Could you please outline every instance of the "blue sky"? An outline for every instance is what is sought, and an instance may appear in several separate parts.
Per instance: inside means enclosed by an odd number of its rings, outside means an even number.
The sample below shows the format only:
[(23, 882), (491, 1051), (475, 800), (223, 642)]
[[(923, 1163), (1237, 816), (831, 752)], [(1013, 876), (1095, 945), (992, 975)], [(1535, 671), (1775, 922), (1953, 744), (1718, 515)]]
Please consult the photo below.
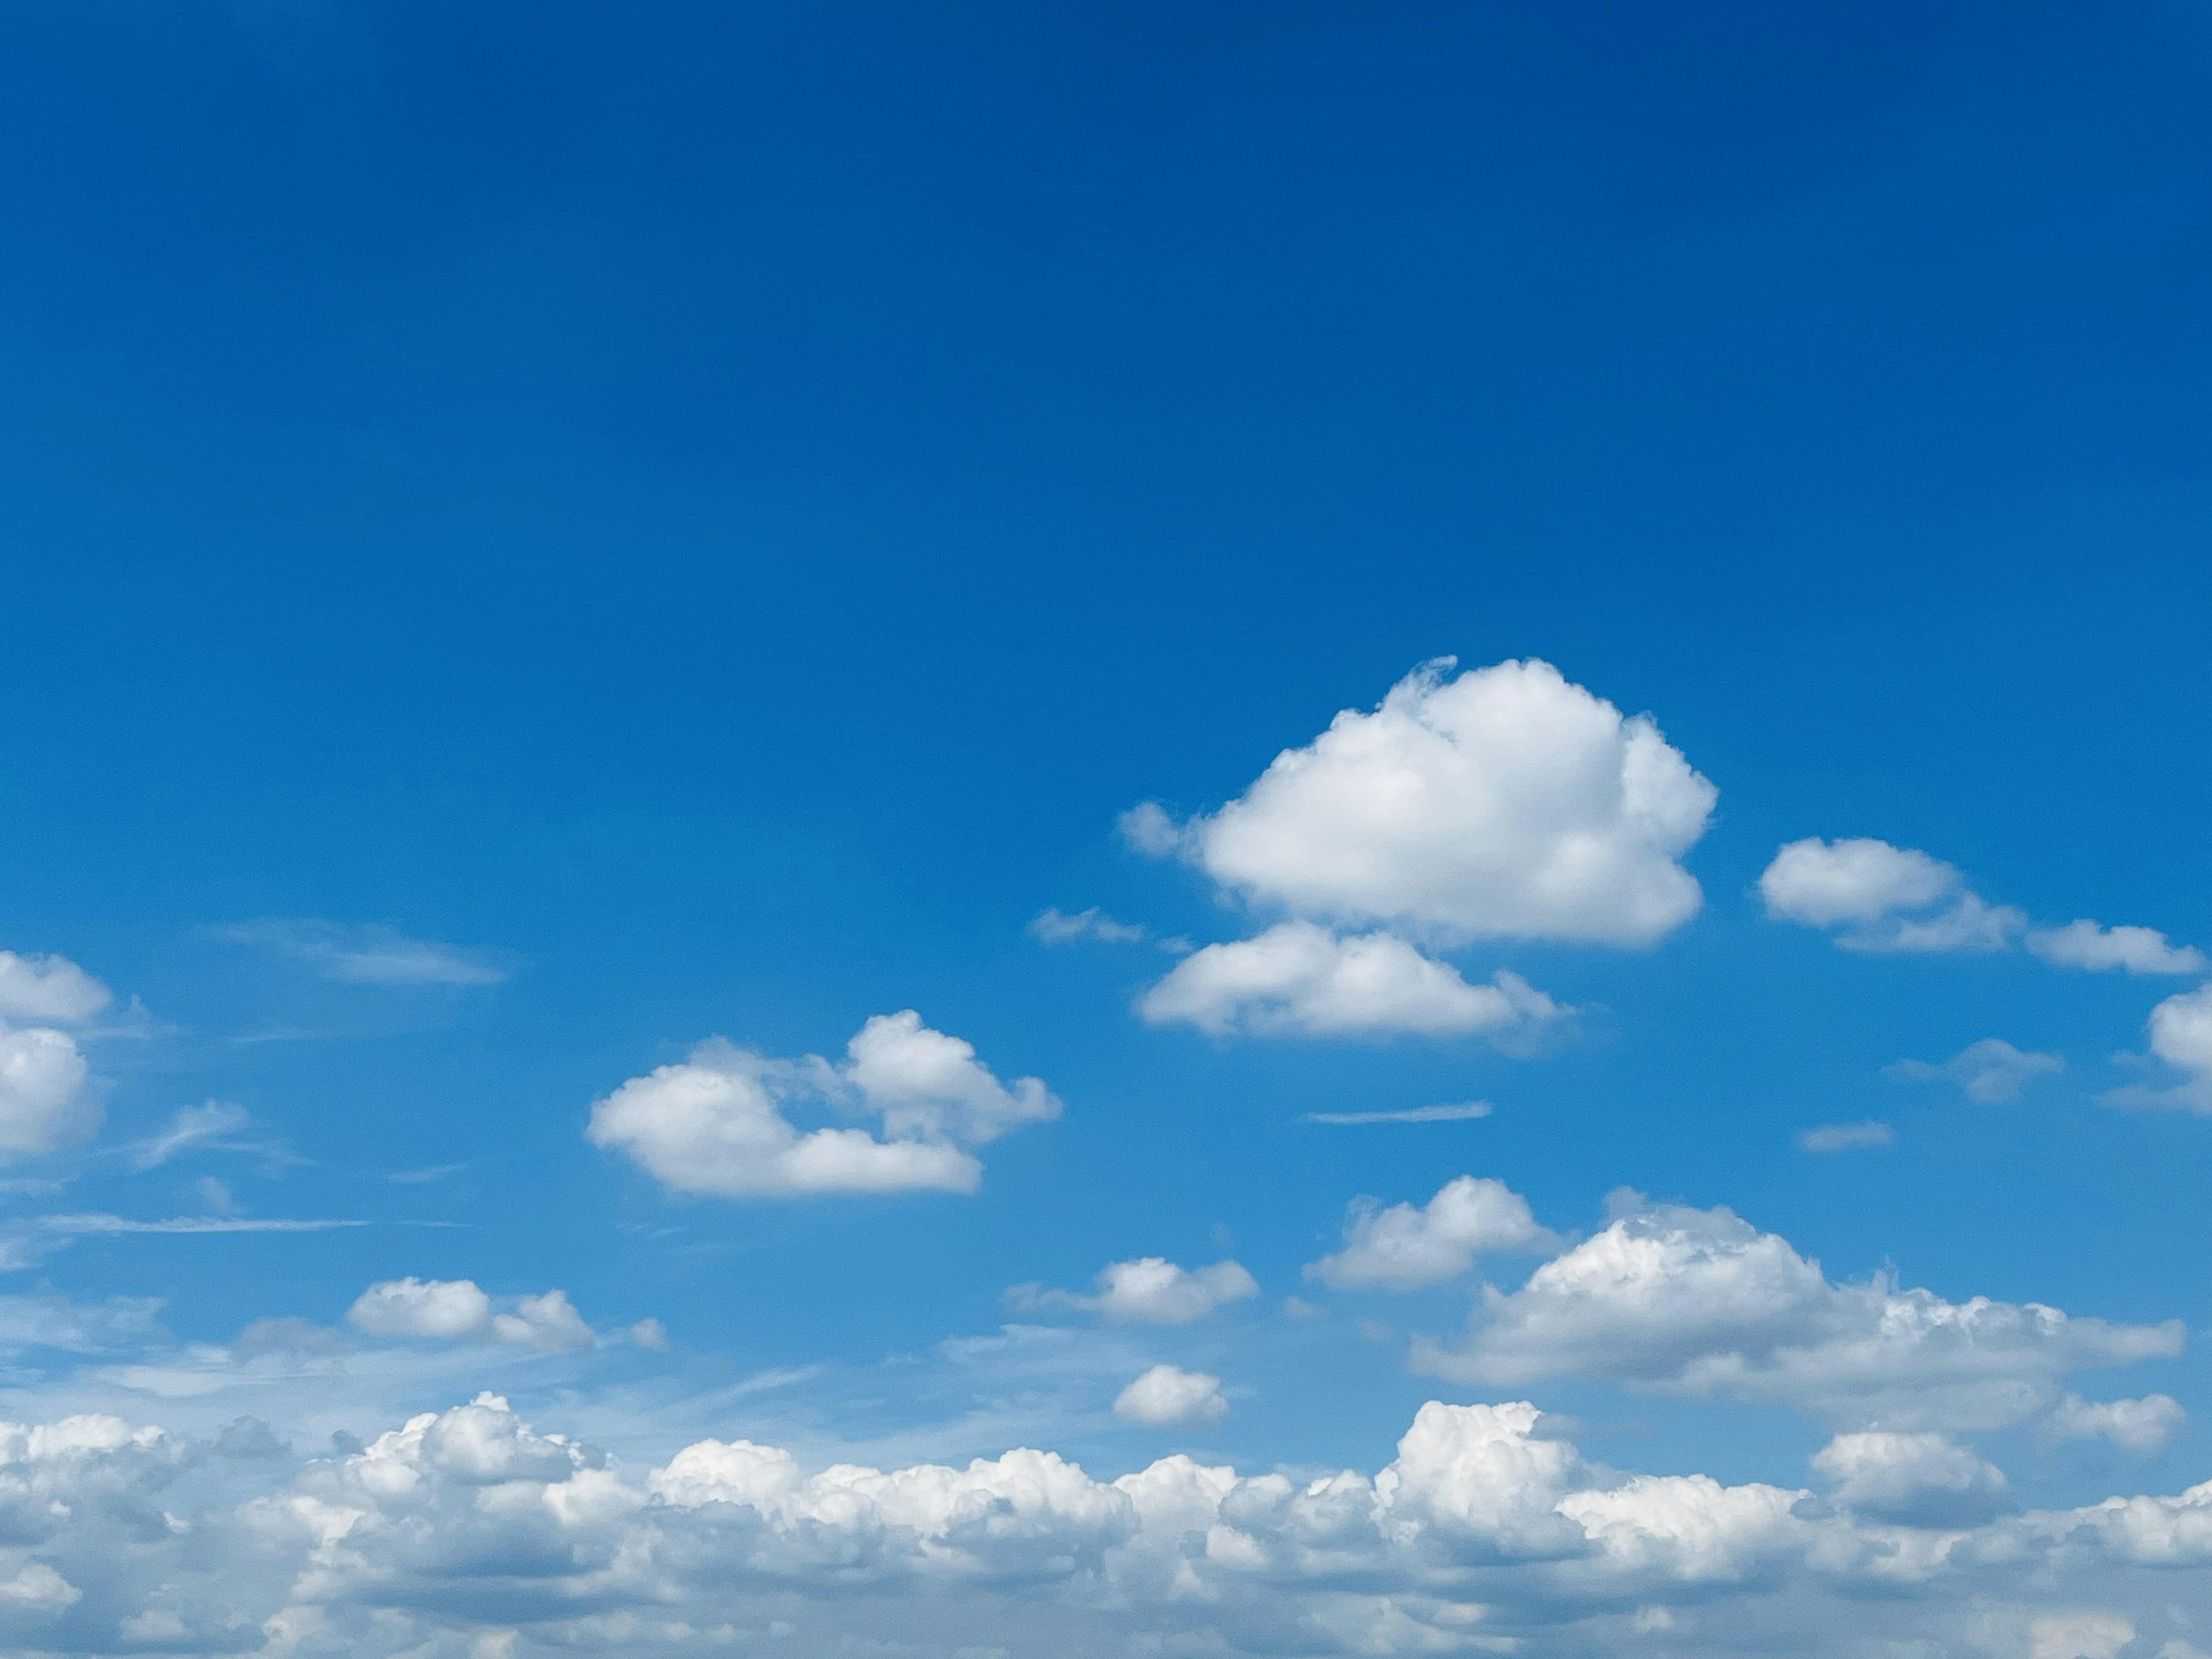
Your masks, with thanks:
[(2194, 1659), (2212, 1650), (2207, 1372), (2212, 890), (2206, 881), (2208, 19), (2191, 4), (1291, 8), (24, 3), (1, 12), (0, 514), (7, 620), (0, 774), (0, 1418), (1, 1490), (0, 1644), (9, 1651), (528, 1656), (563, 1652), (1787, 1654)]

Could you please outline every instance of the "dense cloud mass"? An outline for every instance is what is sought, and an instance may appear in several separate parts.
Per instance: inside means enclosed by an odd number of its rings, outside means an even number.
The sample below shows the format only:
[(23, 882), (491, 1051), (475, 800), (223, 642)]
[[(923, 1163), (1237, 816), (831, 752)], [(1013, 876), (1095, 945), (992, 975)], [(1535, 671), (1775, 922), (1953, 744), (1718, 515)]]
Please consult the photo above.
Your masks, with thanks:
[[(699, 1441), (655, 1468), (629, 1471), (588, 1445), (529, 1425), (487, 1394), (301, 1467), (277, 1462), (246, 1432), (201, 1442), (102, 1416), (0, 1428), (0, 1630), (13, 1650), (510, 1659), (558, 1654), (727, 1653), (969, 1655), (981, 1652), (1591, 1655), (1633, 1650), (1687, 1657), (1747, 1644), (1808, 1655), (2151, 1656), (2205, 1611), (2212, 1548), (2212, 1484), (2065, 1510), (2014, 1512), (2002, 1474), (1935, 1433), (1842, 1435), (1812, 1460), (1812, 1483), (1726, 1485), (1703, 1475), (1627, 1475), (1587, 1461), (1528, 1403), (1425, 1406), (1377, 1474), (1247, 1475), (1176, 1455), (1109, 1481), (1036, 1449), (950, 1467), (804, 1468), (787, 1451), (741, 1439)], [(264, 1467), (258, 1493), (219, 1497), (215, 1478)]]
[(1650, 944), (1696, 914), (1702, 894), (1678, 860), (1705, 831), (1717, 794), (1644, 715), (1630, 718), (1540, 660), (1511, 661), (1451, 677), (1449, 659), (1427, 665), (1399, 682), (1373, 713), (1343, 710), (1310, 745), (1282, 752), (1238, 799), (1178, 827), (1155, 806), (1138, 809), (1124, 823), (1130, 840), (1145, 851), (1182, 854), (1231, 892), (1320, 921), (1397, 924), (1451, 937), (1553, 938), (1615, 945)]

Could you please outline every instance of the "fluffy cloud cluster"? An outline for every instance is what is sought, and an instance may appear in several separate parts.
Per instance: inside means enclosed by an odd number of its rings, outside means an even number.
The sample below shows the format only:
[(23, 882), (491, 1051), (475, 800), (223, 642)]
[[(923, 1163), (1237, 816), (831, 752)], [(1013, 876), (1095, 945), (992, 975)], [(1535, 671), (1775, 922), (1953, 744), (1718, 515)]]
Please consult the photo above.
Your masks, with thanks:
[(1516, 1291), (1486, 1288), (1463, 1341), (1416, 1343), (1416, 1366), (1437, 1375), (1508, 1388), (1563, 1376), (1604, 1377), (1686, 1396), (1784, 1403), (1855, 1428), (1974, 1430), (2020, 1422), (2055, 1404), (2064, 1376), (2075, 1370), (2174, 1356), (2185, 1345), (2181, 1324), (2124, 1325), (2070, 1316), (2054, 1308), (1975, 1298), (1960, 1304), (1883, 1279), (1838, 1285), (1777, 1235), (1761, 1233), (1723, 1207), (1705, 1211), (1626, 1200), (1605, 1229), (1540, 1267)]
[(1499, 970), (1488, 983), (1470, 986), (1455, 969), (1387, 932), (1344, 938), (1311, 922), (1282, 922), (1253, 939), (1208, 945), (1189, 956), (1138, 1001), (1139, 1015), (1154, 1024), (1183, 1023), (1213, 1035), (1374, 1036), (1407, 1033), (1441, 1036), (1481, 1036), (1507, 1050), (1526, 1049), (1571, 1012), (1510, 971)]
[(1490, 1252), (1538, 1253), (1557, 1248), (1557, 1238), (1536, 1223), (1525, 1199), (1495, 1180), (1463, 1176), (1447, 1183), (1423, 1207), (1404, 1203), (1378, 1209), (1371, 1200), (1354, 1200), (1346, 1219), (1341, 1250), (1306, 1267), (1305, 1276), (1338, 1288), (1407, 1291), (1443, 1282), (1469, 1272), (1477, 1254)]
[(1717, 794), (1644, 715), (1629, 718), (1540, 660), (1510, 661), (1450, 678), (1447, 659), (1423, 666), (1397, 684), (1375, 712), (1342, 711), (1311, 744), (1280, 753), (1240, 799), (1177, 827), (1154, 808), (1131, 821), (1132, 838), (1149, 850), (1180, 852), (1230, 891), (1298, 915), (1338, 922), (1394, 924), (1451, 936), (1571, 939), (1613, 945), (1648, 945), (1696, 914), (1702, 896), (1679, 859), (1704, 833)]
[[(872, 1018), (848, 1045), (846, 1062), (777, 1060), (715, 1038), (700, 1046), (684, 1060), (629, 1081), (595, 1104), (586, 1134), (595, 1146), (622, 1151), (673, 1191), (728, 1197), (776, 1197), (929, 1189), (969, 1193), (979, 1187), (982, 1166), (969, 1149), (1024, 1125), (1057, 1117), (1061, 1104), (1037, 1078), (1021, 1078), (1009, 1088), (977, 1060), (971, 1044), (923, 1025), (918, 1013), (909, 1011)], [(797, 1102), (881, 1121), (881, 1136), (866, 1127), (829, 1125), (802, 1132), (786, 1114)]]
[(770, 1646), (797, 1659), (866, 1650), (929, 1656), (1047, 1650), (1092, 1659), (1132, 1652), (1366, 1655), (1513, 1652), (1540, 1659), (1633, 1650), (1681, 1659), (1725, 1650), (1856, 1659), (1870, 1652), (2053, 1659), (2177, 1653), (2212, 1575), (2212, 1485), (2065, 1510), (2009, 1513), (2004, 1478), (1970, 1450), (1929, 1433), (1839, 1436), (1814, 1460), (1818, 1487), (1622, 1474), (1587, 1461), (1528, 1403), (1423, 1406), (1383, 1469), (1291, 1478), (1169, 1457), (1109, 1481), (1036, 1449), (950, 1466), (804, 1468), (786, 1450), (740, 1439), (702, 1441), (635, 1474), (582, 1443), (535, 1430), (489, 1394), (288, 1473), (243, 1503), (185, 1489), (220, 1449), (103, 1418), (0, 1430), (0, 1631), (15, 1650), (522, 1659), (558, 1653), (703, 1655)]
[(1251, 1274), (1236, 1261), (1227, 1261), (1192, 1271), (1158, 1256), (1113, 1262), (1097, 1274), (1093, 1294), (1085, 1295), (1027, 1284), (1011, 1288), (1008, 1300), (1020, 1310), (1033, 1311), (1062, 1308), (1096, 1312), (1117, 1322), (1166, 1326), (1187, 1325), (1205, 1318), (1225, 1304), (1258, 1296), (1260, 1288)]
[(1874, 952), (2003, 951), (2022, 939), (2030, 952), (2056, 965), (2099, 971), (2122, 969), (2135, 975), (2190, 974), (2204, 970), (2208, 959), (2196, 948), (2173, 945), (2158, 931), (2137, 926), (2106, 927), (2086, 918), (2054, 928), (2030, 929), (2026, 914), (2014, 907), (1991, 903), (1968, 887), (1958, 868), (1926, 853), (1871, 838), (1822, 839), (1813, 837), (1783, 845), (1758, 882), (1769, 917), (1836, 932), (1837, 943), (1847, 949)]
[(561, 1289), (520, 1297), (504, 1310), (495, 1310), (492, 1299), (471, 1280), (423, 1280), (411, 1277), (373, 1285), (354, 1303), (347, 1316), (349, 1322), (368, 1335), (390, 1339), (422, 1339), (449, 1341), (492, 1341), (548, 1352), (590, 1347), (594, 1335)]
[(1373, 712), (1342, 711), (1310, 745), (1282, 752), (1240, 798), (1179, 824), (1151, 802), (1124, 815), (1123, 833), (1140, 851), (1182, 857), (1210, 875), (1224, 895), (1291, 918), (1255, 939), (1210, 946), (1191, 956), (1139, 1001), (1146, 1019), (1191, 1024), (1218, 1036), (1475, 1035), (1519, 1049), (1565, 1011), (1510, 973), (1477, 985), (1419, 946), (1490, 939), (1559, 939), (1614, 945), (1652, 944), (1696, 914), (1703, 896), (1680, 860), (1706, 828), (1717, 793), (1644, 716), (1630, 718), (1540, 661), (1510, 661), (1456, 676), (1445, 659), (1409, 674)]
[(108, 988), (71, 962), (56, 956), (27, 957), (0, 950), (0, 1164), (40, 1156), (82, 1141), (98, 1127), (105, 1114), (88, 1088), (89, 1067), (74, 1030), (95, 1018), (112, 1000)]

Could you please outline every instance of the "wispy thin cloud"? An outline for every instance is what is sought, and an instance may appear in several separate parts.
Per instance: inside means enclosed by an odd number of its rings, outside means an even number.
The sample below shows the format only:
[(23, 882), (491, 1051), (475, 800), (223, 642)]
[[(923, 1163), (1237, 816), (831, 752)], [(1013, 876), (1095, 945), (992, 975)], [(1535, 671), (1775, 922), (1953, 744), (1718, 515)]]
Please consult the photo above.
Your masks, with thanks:
[(48, 1215), (29, 1218), (28, 1224), (46, 1231), (70, 1237), (155, 1234), (301, 1233), (373, 1225), (369, 1220), (349, 1218), (252, 1218), (212, 1217), (178, 1217), (163, 1219), (141, 1220), (101, 1212)]
[(1309, 1113), (1300, 1117), (1297, 1121), (1329, 1126), (1354, 1126), (1380, 1124), (1413, 1124), (1468, 1121), (1486, 1117), (1494, 1110), (1490, 1102), (1478, 1102), (1438, 1104), (1406, 1109), (1342, 1113)]
[(417, 1184), (433, 1182), (459, 1172), (469, 1167), (464, 1163), (454, 1163), (391, 1173), (385, 1177), (387, 1181), (398, 1184)]
[(211, 1099), (201, 1106), (179, 1108), (166, 1131), (127, 1145), (119, 1150), (133, 1172), (149, 1171), (185, 1152), (200, 1149), (240, 1150), (225, 1139), (245, 1128), (251, 1119), (243, 1107)]
[(1893, 1143), (1894, 1134), (1890, 1124), (1876, 1121), (1825, 1124), (1802, 1131), (1796, 1139), (1803, 1151), (1818, 1154), (1827, 1154), (1887, 1146)]
[(485, 987), (501, 984), (509, 976), (510, 966), (497, 952), (413, 938), (384, 924), (345, 925), (313, 918), (262, 920), (228, 925), (216, 931), (228, 941), (264, 950), (304, 965), (324, 979), (356, 985)]

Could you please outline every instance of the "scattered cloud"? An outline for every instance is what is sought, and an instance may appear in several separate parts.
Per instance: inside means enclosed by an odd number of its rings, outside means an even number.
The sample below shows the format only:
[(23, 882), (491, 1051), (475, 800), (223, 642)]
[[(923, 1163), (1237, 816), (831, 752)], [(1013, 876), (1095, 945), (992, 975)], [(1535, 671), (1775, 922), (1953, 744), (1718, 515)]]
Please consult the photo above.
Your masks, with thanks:
[(374, 1225), (368, 1220), (337, 1218), (246, 1218), (202, 1216), (137, 1220), (104, 1212), (47, 1215), (31, 1218), (27, 1224), (56, 1234), (71, 1237), (257, 1233), (305, 1233)]
[(1206, 1373), (1187, 1371), (1168, 1364), (1155, 1364), (1127, 1385), (1113, 1401), (1112, 1414), (1126, 1422), (1153, 1428), (1211, 1426), (1226, 1419), (1231, 1407), (1220, 1393), (1220, 1378)]
[[(699, 1046), (686, 1060), (629, 1081), (595, 1104), (586, 1135), (595, 1146), (622, 1151), (673, 1191), (725, 1197), (776, 1197), (926, 1190), (972, 1193), (981, 1185), (981, 1164), (969, 1149), (1022, 1126), (1058, 1117), (1061, 1103), (1035, 1077), (1005, 1085), (976, 1060), (971, 1044), (924, 1026), (914, 1011), (872, 1018), (852, 1040), (842, 1066), (811, 1055), (796, 1061), (776, 1060), (715, 1038)], [(811, 1102), (834, 1111), (881, 1120), (883, 1139), (864, 1127), (823, 1127), (803, 1132), (785, 1115), (787, 1105)]]
[(1887, 1277), (1838, 1285), (1778, 1236), (1760, 1233), (1728, 1210), (1651, 1205), (1624, 1194), (1607, 1228), (1538, 1268), (1519, 1291), (1485, 1289), (1460, 1346), (1418, 1340), (1413, 1358), (1419, 1370), (1468, 1382), (1517, 1386), (1551, 1376), (1600, 1376), (1684, 1396), (1782, 1403), (1851, 1427), (1965, 1431), (2020, 1422), (2057, 1401), (2059, 1379), (2075, 1370), (2173, 1357), (2185, 1345), (2181, 1323), (2124, 1325), (1981, 1297), (1955, 1304), (1924, 1290), (1900, 1289)]
[(1869, 838), (1840, 839), (1832, 842), (1814, 837), (1784, 845), (1759, 878), (1759, 887), (1768, 916), (1810, 927), (1840, 929), (1836, 941), (1846, 949), (1874, 952), (1993, 951), (2005, 950), (2027, 924), (2024, 914), (2010, 907), (1991, 905), (1966, 887), (1957, 868), (1920, 851)]
[(211, 1099), (202, 1105), (179, 1109), (167, 1130), (123, 1147), (123, 1155), (130, 1168), (136, 1172), (148, 1171), (183, 1153), (194, 1150), (225, 1148), (228, 1138), (244, 1129), (251, 1119), (243, 1107)]
[(1055, 908), (1048, 908), (1031, 920), (1028, 930), (1031, 936), (1045, 945), (1067, 944), (1088, 939), (1111, 944), (1142, 943), (1150, 937), (1148, 930), (1141, 925), (1121, 922), (1106, 915), (1095, 905), (1074, 915), (1066, 915)]
[(1095, 1293), (1087, 1295), (1027, 1285), (1013, 1286), (1006, 1295), (1018, 1311), (1036, 1311), (1061, 1308), (1095, 1312), (1117, 1322), (1171, 1326), (1188, 1324), (1206, 1317), (1225, 1304), (1258, 1296), (1261, 1290), (1250, 1273), (1237, 1261), (1227, 1261), (1192, 1271), (1158, 1256), (1112, 1262), (1097, 1276)]
[(422, 1280), (410, 1277), (370, 1285), (348, 1310), (348, 1322), (365, 1334), (386, 1339), (494, 1342), (548, 1352), (572, 1350), (592, 1346), (593, 1334), (560, 1289), (515, 1297), (501, 1309), (471, 1280)]
[(2025, 941), (2028, 951), (2055, 964), (2096, 971), (2122, 969), (2131, 975), (2185, 975), (2205, 972), (2209, 963), (2203, 953), (2194, 947), (2172, 945), (2160, 931), (2136, 926), (2103, 927), (2091, 920), (2077, 920), (2063, 927), (2029, 932)]
[(1800, 1132), (1796, 1139), (1800, 1148), (1811, 1153), (1824, 1154), (1888, 1146), (1895, 1140), (1891, 1125), (1874, 1120), (1816, 1126)]
[(2057, 1055), (2018, 1049), (2002, 1040), (1991, 1038), (1976, 1042), (1943, 1062), (1933, 1063), (1911, 1059), (1899, 1060), (1884, 1068), (1883, 1076), (1899, 1081), (1947, 1081), (1959, 1086), (1971, 1099), (1982, 1103), (2003, 1103), (2017, 1099), (2025, 1085), (2037, 1077), (2063, 1072), (2065, 1062)]
[(1572, 1012), (1508, 970), (1499, 970), (1487, 984), (1469, 985), (1456, 970), (1387, 932), (1344, 938), (1310, 922), (1281, 922), (1254, 939), (1206, 946), (1187, 957), (1139, 999), (1138, 1012), (1150, 1024), (1188, 1024), (1211, 1035), (1334, 1036), (1481, 1036), (1507, 1051), (1528, 1050)]
[(1180, 825), (1151, 802), (1123, 816), (1123, 835), (1139, 852), (1189, 859), (1228, 891), (1302, 917), (1338, 923), (1399, 925), (1451, 938), (1559, 939), (1618, 945), (1649, 945), (1687, 921), (1700, 908), (1701, 891), (1679, 860), (1705, 830), (1717, 793), (1644, 715), (1629, 718), (1540, 660), (1510, 661), (1454, 676), (1454, 659), (1441, 658), (1403, 678), (1371, 714), (1346, 709), (1308, 746), (1284, 751), (1238, 799)]
[(1494, 1109), (1490, 1102), (1479, 1101), (1456, 1103), (1436, 1104), (1411, 1109), (1358, 1112), (1329, 1112), (1304, 1114), (1297, 1120), (1302, 1122), (1328, 1126), (1355, 1126), (1381, 1124), (1412, 1124), (1470, 1121), (1489, 1116)]
[(1341, 1289), (1413, 1290), (1456, 1278), (1470, 1271), (1476, 1255), (1494, 1252), (1538, 1253), (1557, 1249), (1559, 1240), (1534, 1221), (1526, 1200), (1495, 1180), (1462, 1176), (1447, 1183), (1421, 1208), (1407, 1202), (1380, 1209), (1371, 1199), (1355, 1200), (1347, 1213), (1341, 1250), (1304, 1267), (1305, 1277)]
[(27, 956), (0, 950), (0, 1021), (19, 1021), (68, 1025), (84, 1024), (109, 1005), (112, 996), (107, 987), (69, 960), (58, 955)]
[(413, 938), (382, 924), (345, 925), (318, 919), (270, 919), (229, 925), (216, 930), (219, 938), (263, 950), (301, 964), (324, 979), (349, 984), (391, 987), (411, 986), (488, 987), (502, 983), (510, 975), (510, 965), (498, 953)]
[(2212, 1115), (2212, 983), (2165, 999), (2154, 1008), (2148, 1021), (2150, 1054), (2183, 1075), (2179, 1082), (2166, 1088), (2132, 1085), (2110, 1091), (2102, 1097), (2112, 1105), (2135, 1107), (2172, 1108)]
[(2070, 1393), (2051, 1412), (2043, 1425), (2049, 1435), (2061, 1440), (2101, 1438), (2138, 1455), (2149, 1456), (2162, 1452), (2187, 1424), (2189, 1413), (2176, 1400), (2164, 1394), (2100, 1402), (2087, 1401)]

